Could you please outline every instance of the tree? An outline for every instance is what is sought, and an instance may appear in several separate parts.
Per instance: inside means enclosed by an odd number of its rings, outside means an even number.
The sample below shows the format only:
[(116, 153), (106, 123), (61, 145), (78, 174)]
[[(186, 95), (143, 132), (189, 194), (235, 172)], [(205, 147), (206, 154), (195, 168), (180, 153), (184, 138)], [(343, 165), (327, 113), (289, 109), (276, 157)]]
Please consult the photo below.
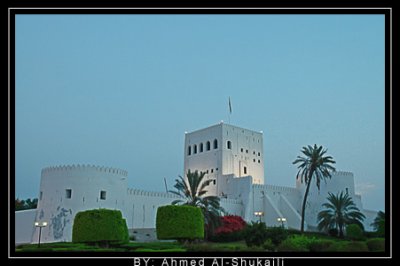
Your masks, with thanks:
[(302, 205), (301, 220), (301, 232), (304, 233), (304, 228), (305, 212), (306, 204), (311, 182), (314, 177), (318, 190), (320, 189), (320, 184), (321, 180), (326, 180), (327, 178), (331, 179), (331, 171), (335, 171), (335, 168), (331, 165), (336, 163), (331, 156), (324, 156), (327, 151), (326, 148), (324, 151), (322, 146), (317, 147), (315, 143), (313, 147), (309, 145), (307, 147), (303, 147), (302, 152), (306, 157), (298, 156), (297, 155), (297, 159), (292, 164), (299, 164), (298, 166), (299, 170), (296, 176), (302, 183), (305, 182), (306, 188), (304, 196)]
[(385, 212), (381, 211), (380, 210), (375, 218), (373, 223), (371, 223), (371, 225), (378, 234), (378, 235), (383, 236), (385, 235)]
[(189, 170), (187, 174), (187, 179), (184, 179), (181, 175), (176, 181), (175, 187), (176, 191), (170, 191), (170, 192), (182, 197), (183, 199), (174, 200), (171, 205), (177, 205), (175, 204), (194, 206), (201, 208), (204, 216), (206, 229), (206, 238), (208, 237), (209, 233), (213, 231), (216, 227), (220, 225), (220, 213), (223, 212), (223, 208), (220, 205), (220, 199), (216, 196), (204, 196), (207, 192), (206, 188), (212, 180), (203, 180), (205, 176), (205, 172), (197, 172), (199, 171), (192, 172)]
[(15, 200), (15, 211), (31, 209), (36, 209), (37, 207), (38, 199), (36, 198), (32, 199), (28, 198), (27, 200), (21, 200), (18, 198), (16, 199)]
[(346, 225), (355, 224), (363, 228), (362, 222), (365, 218), (365, 215), (361, 213), (359, 209), (358, 209), (350, 196), (342, 191), (343, 192), (338, 193), (335, 195), (329, 192), (327, 198), (328, 202), (321, 205), (327, 209), (325, 209), (318, 213), (318, 230), (327, 230), (335, 228), (339, 231), (339, 236), (342, 237), (344, 236), (344, 229)]

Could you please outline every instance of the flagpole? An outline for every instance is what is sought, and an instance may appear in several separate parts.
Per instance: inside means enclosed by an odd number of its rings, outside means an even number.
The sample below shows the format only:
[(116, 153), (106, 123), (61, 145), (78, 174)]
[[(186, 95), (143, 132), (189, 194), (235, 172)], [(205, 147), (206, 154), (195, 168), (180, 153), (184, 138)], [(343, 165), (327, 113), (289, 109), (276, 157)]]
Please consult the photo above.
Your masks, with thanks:
[(228, 122), (230, 125), (230, 119), (232, 111), (231, 100), (230, 99), (230, 95), (229, 98), (229, 109)]

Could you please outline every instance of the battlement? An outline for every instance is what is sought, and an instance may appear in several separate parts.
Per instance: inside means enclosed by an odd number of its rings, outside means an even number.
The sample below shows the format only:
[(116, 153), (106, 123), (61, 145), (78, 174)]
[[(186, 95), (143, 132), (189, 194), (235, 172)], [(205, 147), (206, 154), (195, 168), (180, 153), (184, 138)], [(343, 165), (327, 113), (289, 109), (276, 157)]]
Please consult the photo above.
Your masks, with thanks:
[(285, 192), (294, 193), (298, 193), (298, 191), (296, 188), (288, 187), (273, 185), (263, 184), (265, 185), (257, 184), (253, 184), (253, 188), (258, 189), (265, 190), (263, 189), (278, 192)]
[(45, 174), (57, 172), (78, 171), (86, 171), (90, 170), (91, 171), (95, 171), (107, 173), (120, 175), (126, 177), (127, 177), (128, 173), (126, 170), (124, 170), (116, 168), (107, 167), (85, 164), (79, 165), (81, 164), (73, 165), (75, 164), (71, 165), (64, 165), (47, 167), (42, 169), (42, 175)]
[(163, 192), (159, 192), (147, 191), (139, 189), (134, 189), (128, 188), (127, 191), (128, 195), (142, 196), (151, 197), (171, 198), (182, 198), (176, 195), (177, 194)]
[(352, 172), (342, 171), (334, 171), (336, 172), (331, 172), (331, 174), (332, 176), (337, 175), (348, 176), (352, 176), (353, 178), (354, 174)]

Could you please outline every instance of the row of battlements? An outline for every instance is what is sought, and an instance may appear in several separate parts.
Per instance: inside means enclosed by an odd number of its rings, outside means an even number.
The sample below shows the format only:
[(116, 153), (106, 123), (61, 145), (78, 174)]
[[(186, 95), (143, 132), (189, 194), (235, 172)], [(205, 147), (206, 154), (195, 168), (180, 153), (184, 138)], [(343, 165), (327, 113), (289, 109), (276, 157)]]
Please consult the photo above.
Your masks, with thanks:
[(93, 170), (101, 172), (114, 174), (121, 175), (127, 177), (128, 173), (126, 170), (124, 170), (116, 168), (107, 167), (85, 164), (79, 165), (81, 164), (73, 165), (75, 164), (71, 165), (67, 165), (47, 167), (43, 169), (42, 170), (42, 174), (46, 173), (63, 171), (74, 171), (78, 170), (80, 171)]
[(355, 175), (351, 172), (345, 171), (335, 171), (330, 173), (332, 174), (330, 175), (336, 175), (349, 176), (353, 176)]
[(139, 189), (134, 189), (128, 188), (127, 193), (129, 194), (127, 195), (145, 196), (155, 197), (170, 198), (181, 198), (175, 194), (172, 193), (160, 192), (147, 191)]

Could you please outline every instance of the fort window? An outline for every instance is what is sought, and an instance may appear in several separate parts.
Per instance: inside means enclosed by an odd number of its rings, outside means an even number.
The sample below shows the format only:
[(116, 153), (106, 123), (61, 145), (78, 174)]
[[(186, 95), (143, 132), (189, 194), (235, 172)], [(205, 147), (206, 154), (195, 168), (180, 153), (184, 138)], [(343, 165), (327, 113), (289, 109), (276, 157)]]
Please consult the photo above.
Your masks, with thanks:
[(203, 152), (203, 143), (200, 143), (199, 147), (199, 151), (200, 153)]
[(346, 188), (346, 194), (348, 194), (348, 188), (346, 186), (345, 190)]
[(106, 191), (100, 191), (100, 199), (102, 200), (106, 200)]
[(192, 155), (191, 154), (191, 146), (188, 146), (188, 156)]
[(256, 154), (254, 150), (253, 153), (254, 156)]
[(213, 143), (213, 148), (216, 149), (218, 148), (218, 142), (216, 138)]
[(260, 163), (260, 160), (258, 160), (258, 163)]
[(241, 148), (241, 152), (243, 152), (243, 148)]
[(216, 179), (213, 180), (213, 185), (216, 185)]
[(254, 160), (253, 158), (253, 162), (256, 162), (255, 158)]
[(211, 169), (211, 173), (215, 172), (214, 171), (214, 169)]
[(193, 153), (196, 154), (197, 154), (197, 145), (193, 145)]
[(210, 149), (210, 141), (207, 141), (206, 146), (206, 150), (209, 151)]
[(260, 152), (258, 152), (258, 156), (260, 156)]
[(246, 150), (246, 153), (248, 153), (248, 150)]
[(66, 193), (65, 196), (67, 199), (71, 199), (72, 195), (72, 189), (66, 189)]
[(244, 174), (247, 174), (247, 167), (244, 167)]
[(231, 149), (231, 141), (227, 141), (227, 149)]

